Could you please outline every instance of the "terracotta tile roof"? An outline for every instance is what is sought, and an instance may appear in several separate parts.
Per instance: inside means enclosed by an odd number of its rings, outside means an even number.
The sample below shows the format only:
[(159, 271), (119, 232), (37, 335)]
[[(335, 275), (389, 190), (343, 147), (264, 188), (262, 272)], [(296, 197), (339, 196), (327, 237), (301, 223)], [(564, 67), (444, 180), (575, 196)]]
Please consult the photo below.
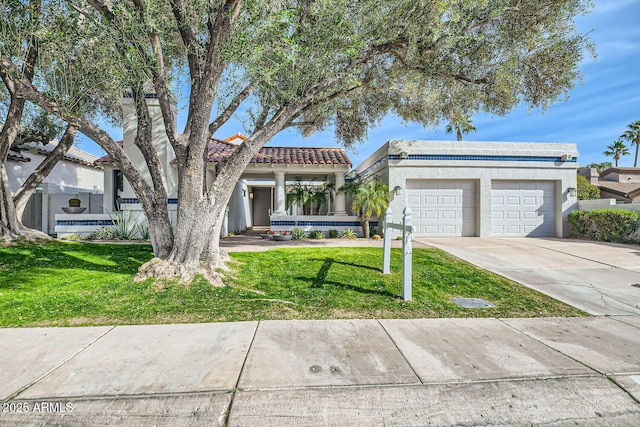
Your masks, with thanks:
[[(102, 169), (102, 166), (96, 163), (97, 157), (89, 153), (83, 151), (73, 146), (72, 145), (62, 159), (62, 160), (98, 169)], [(58, 141), (50, 141), (47, 145), (43, 146), (35, 143), (25, 144), (27, 146), (31, 149), (35, 149), (36, 153), (41, 155), (46, 156), (58, 145)]]
[[(252, 159), (250, 163), (255, 164), (312, 165), (353, 165), (344, 150), (336, 148), (294, 147), (263, 147)], [(209, 162), (219, 163), (231, 155), (237, 149), (237, 145), (213, 137), (209, 145), (208, 158)], [(113, 160), (108, 154), (96, 160), (96, 163), (113, 163)], [(175, 164), (175, 159), (170, 163)]]
[[(110, 163), (114, 163), (114, 161), (112, 157), (108, 154), (104, 156), (99, 158), (94, 161), (95, 164)], [(119, 141), (116, 143), (122, 147), (123, 145), (123, 141)]]
[(29, 162), (32, 160), (18, 152), (10, 150), (8, 153), (8, 160), (11, 160), (21, 162)]
[[(331, 165), (335, 164), (344, 165), (353, 165), (344, 150), (337, 148), (295, 147), (263, 147), (250, 161), (251, 164), (273, 164), (296, 165)], [(209, 148), (208, 162), (219, 162), (232, 154), (235, 150), (236, 146), (227, 142), (216, 139), (212, 139)]]

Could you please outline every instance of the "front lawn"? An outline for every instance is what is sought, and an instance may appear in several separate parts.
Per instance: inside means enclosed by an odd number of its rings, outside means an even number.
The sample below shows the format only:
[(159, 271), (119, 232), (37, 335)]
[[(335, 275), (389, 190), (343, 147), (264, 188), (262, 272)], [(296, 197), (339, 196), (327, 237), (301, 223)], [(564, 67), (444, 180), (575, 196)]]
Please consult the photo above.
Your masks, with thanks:
[[(0, 247), (0, 327), (175, 323), (254, 320), (262, 319), (397, 318), (446, 317), (505, 317), (580, 316), (582, 312), (501, 277), (479, 269), (436, 249), (414, 249), (414, 271), (413, 302), (404, 302), (401, 298), (400, 250), (392, 251), (392, 275), (381, 275), (381, 248), (306, 248), (282, 249), (253, 253), (233, 253), (233, 273), (227, 275), (227, 287), (216, 288), (199, 279), (188, 287), (173, 285), (158, 286), (150, 282), (134, 283), (132, 279), (138, 267), (153, 256), (150, 247), (145, 245), (132, 245), (50, 242), (42, 245), (26, 244)], [(485, 298), (498, 307), (490, 309), (464, 309), (453, 303), (451, 297)]]

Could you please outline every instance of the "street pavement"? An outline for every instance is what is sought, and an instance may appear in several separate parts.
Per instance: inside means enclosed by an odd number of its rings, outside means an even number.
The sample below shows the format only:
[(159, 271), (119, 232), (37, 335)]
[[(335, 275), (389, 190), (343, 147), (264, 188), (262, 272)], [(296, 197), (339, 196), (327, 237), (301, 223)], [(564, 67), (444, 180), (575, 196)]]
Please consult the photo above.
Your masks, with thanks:
[[(421, 239), (415, 244), (439, 246), (486, 269), (501, 273), (593, 313), (596, 317), (520, 319), (422, 319), (310, 320), (100, 327), (0, 329), (0, 374), (1, 426), (311, 426), (536, 425), (561, 426), (640, 426), (640, 316), (636, 311), (640, 289), (626, 283), (640, 271), (632, 262), (639, 252), (632, 245), (583, 245), (587, 242), (546, 239), (457, 239), (455, 244), (444, 239)], [(245, 247), (240, 239), (234, 248)], [(592, 291), (575, 290), (581, 286)]]

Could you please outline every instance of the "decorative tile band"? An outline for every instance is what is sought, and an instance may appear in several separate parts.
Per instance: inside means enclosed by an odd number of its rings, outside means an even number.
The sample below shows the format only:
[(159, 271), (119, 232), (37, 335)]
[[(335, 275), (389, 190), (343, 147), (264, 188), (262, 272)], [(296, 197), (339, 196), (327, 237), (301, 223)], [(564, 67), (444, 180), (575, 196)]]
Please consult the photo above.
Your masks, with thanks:
[(298, 226), (302, 227), (303, 226), (330, 227), (357, 227), (361, 226), (361, 223), (356, 221), (303, 221), (299, 220), (297, 221), (293, 220), (289, 221), (285, 220), (279, 220), (277, 221), (272, 221), (270, 226), (291, 226), (293, 227)]
[[(139, 204), (139, 199), (135, 198), (121, 198), (117, 201), (121, 204)], [(169, 198), (168, 201), (168, 205), (177, 205), (178, 203), (178, 199), (176, 198)]]
[(114, 226), (114, 220), (108, 219), (110, 220), (57, 220), (56, 223), (57, 226)]
[(390, 160), (435, 160), (450, 161), (454, 160), (469, 161), (501, 161), (524, 162), (541, 162), (564, 163), (577, 163), (577, 159), (575, 156), (569, 160), (564, 160), (560, 157), (540, 156), (514, 156), (502, 155), (498, 156), (484, 155), (432, 155), (428, 154), (410, 155), (403, 157), (396, 154), (388, 156)]

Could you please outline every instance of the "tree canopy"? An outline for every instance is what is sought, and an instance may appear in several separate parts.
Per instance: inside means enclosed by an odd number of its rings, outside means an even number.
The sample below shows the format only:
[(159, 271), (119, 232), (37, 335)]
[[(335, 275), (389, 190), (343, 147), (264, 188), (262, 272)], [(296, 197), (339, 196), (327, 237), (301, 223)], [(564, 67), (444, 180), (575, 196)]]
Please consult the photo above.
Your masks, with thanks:
[[(337, 140), (348, 146), (367, 139), (367, 129), (377, 124), (390, 111), (405, 120), (434, 126), (457, 111), (505, 114), (521, 103), (544, 108), (564, 97), (580, 77), (578, 66), (591, 42), (575, 30), (573, 19), (590, 8), (589, 0), (324, 0), (253, 0), (143, 1), (73, 0), (46, 2), (47, 16), (56, 17), (41, 30), (40, 48), (48, 53), (50, 74), (58, 77), (55, 84), (44, 81), (26, 82), (13, 47), (0, 44), (0, 67), (11, 76), (20, 95), (63, 119), (100, 144), (114, 158), (133, 187), (148, 217), (155, 251), (160, 258), (141, 268), (148, 276), (181, 277), (188, 282), (198, 271), (211, 278), (224, 257), (218, 246), (221, 219), (236, 182), (254, 154), (282, 129), (295, 126), (305, 135), (333, 126)], [(99, 106), (111, 106), (127, 93), (134, 97), (138, 122), (136, 144), (146, 159), (149, 180), (131, 164), (122, 148), (94, 121), (95, 114), (70, 108), (88, 98), (99, 100)], [(175, 237), (166, 216), (166, 181), (150, 140), (148, 113), (144, 96), (150, 84), (161, 107), (168, 141), (176, 155), (180, 199)], [(202, 178), (206, 165), (204, 156), (210, 137), (236, 113), (246, 123), (248, 137), (218, 169), (215, 182), (209, 187)], [(177, 129), (172, 99), (188, 94), (186, 126)], [(59, 90), (66, 74), (76, 79), (85, 92)], [(17, 21), (3, 17), (2, 37), (21, 26)], [(4, 0), (3, 13), (18, 5), (31, 3)]]

